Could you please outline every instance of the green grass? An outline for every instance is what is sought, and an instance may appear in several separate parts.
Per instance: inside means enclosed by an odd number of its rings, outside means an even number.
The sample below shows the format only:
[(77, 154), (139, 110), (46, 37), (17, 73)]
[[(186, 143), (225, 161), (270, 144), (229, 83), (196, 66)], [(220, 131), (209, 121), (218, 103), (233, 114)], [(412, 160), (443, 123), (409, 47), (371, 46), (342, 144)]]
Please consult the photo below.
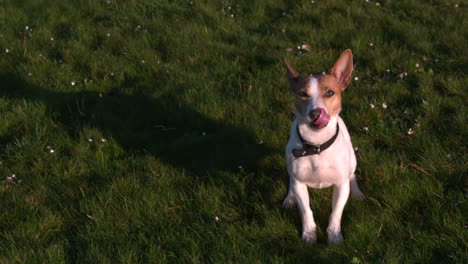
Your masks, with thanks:
[[(134, 1), (106, 0), (56, 1), (35, 0), (25, 1), (0, 0), (0, 178), (16, 177), (0, 182), (0, 263), (392, 263), (467, 263), (467, 101), (467, 42), (466, 5), (457, 1), (376, 1), (296, 1)], [(281, 209), (288, 181), (283, 152), (293, 118), (293, 96), (289, 91), (282, 58), (286, 57), (302, 73), (319, 73), (329, 70), (340, 53), (347, 48), (353, 49), (356, 67), (353, 81), (344, 94), (342, 115), (357, 147), (358, 180), (368, 199), (362, 203), (349, 199), (342, 222), (345, 244), (338, 246), (328, 245), (324, 234), (331, 209), (331, 189), (311, 190), (311, 204), (318, 226), (319, 243), (311, 247), (300, 241), (301, 225), (298, 211)], [(310, 51), (300, 51), (296, 47), (305, 43), (310, 45)]]

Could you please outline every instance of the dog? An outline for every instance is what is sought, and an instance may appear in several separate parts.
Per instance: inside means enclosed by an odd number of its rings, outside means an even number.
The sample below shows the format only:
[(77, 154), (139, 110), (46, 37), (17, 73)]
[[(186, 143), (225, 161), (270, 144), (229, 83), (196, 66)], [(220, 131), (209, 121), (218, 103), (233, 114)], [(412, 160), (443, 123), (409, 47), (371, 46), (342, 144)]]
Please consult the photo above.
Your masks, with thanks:
[(300, 212), (302, 221), (302, 240), (310, 245), (316, 243), (317, 237), (313, 213), (310, 207), (308, 188), (323, 188), (334, 186), (332, 209), (327, 230), (328, 241), (332, 244), (339, 244), (343, 242), (343, 237), (341, 231), (341, 217), (350, 193), (352, 197), (362, 201), (365, 197), (358, 185), (354, 174), (357, 163), (350, 136), (344, 122), (340, 117), (342, 93), (350, 84), (353, 67), (353, 58), (352, 51), (348, 49), (343, 52), (334, 65), (330, 74), (302, 76), (285, 60), (287, 71), (287, 76), (291, 90), (295, 93), (295, 119), (291, 127), (289, 141), (286, 147), (285, 152), (288, 172), (290, 180), (288, 193), (283, 203), (283, 207), (290, 208), (297, 206)]

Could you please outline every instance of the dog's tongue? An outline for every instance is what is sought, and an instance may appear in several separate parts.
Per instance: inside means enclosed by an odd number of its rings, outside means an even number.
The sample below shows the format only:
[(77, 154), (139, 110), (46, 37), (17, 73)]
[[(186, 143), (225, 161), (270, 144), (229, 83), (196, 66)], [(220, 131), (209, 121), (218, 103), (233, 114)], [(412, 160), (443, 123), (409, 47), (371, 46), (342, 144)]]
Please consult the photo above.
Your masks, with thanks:
[(317, 119), (312, 123), (319, 129), (326, 127), (330, 120), (330, 116), (327, 114), (325, 109), (324, 108), (320, 108), (320, 114)]

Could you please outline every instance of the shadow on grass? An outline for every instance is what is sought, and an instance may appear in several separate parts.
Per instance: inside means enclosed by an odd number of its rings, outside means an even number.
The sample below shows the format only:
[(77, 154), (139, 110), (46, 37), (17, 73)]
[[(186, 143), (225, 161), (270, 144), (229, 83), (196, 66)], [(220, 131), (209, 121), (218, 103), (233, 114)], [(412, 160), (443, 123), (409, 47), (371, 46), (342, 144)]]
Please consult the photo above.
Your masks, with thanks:
[(229, 125), (221, 121), (209, 119), (180, 101), (175, 93), (167, 93), (156, 98), (143, 94), (128, 94), (113, 92), (102, 96), (98, 93), (83, 91), (68, 93), (55, 92), (36, 86), (32, 86), (23, 80), (13, 75), (0, 75), (4, 88), (0, 92), (0, 96), (44, 103), (48, 111), (54, 114), (53, 119), (65, 127), (71, 136), (77, 137), (79, 132), (88, 127), (95, 128), (112, 137), (126, 150), (134, 154), (151, 154), (173, 167), (184, 169), (200, 177), (216, 171), (235, 171), (238, 165), (254, 169), (259, 159), (264, 156), (270, 154), (275, 150), (264, 145), (259, 145), (253, 133), (244, 128)]
[[(38, 102), (44, 104), (54, 120), (66, 129), (71, 137), (80, 138), (80, 132), (88, 128), (96, 128), (112, 138), (129, 153), (136, 157), (150, 154), (172, 167), (185, 170), (197, 183), (212, 184), (221, 184), (229, 188), (232, 174), (216, 172), (237, 171), (239, 164), (253, 172), (259, 170), (261, 159), (279, 150), (263, 145), (258, 145), (258, 140), (252, 132), (246, 129), (208, 118), (190, 107), (182, 103), (174, 92), (164, 94), (156, 98), (142, 94), (127, 94), (116, 92), (101, 96), (95, 92), (82, 91), (65, 93), (52, 91), (41, 87), (34, 86), (13, 74), (4, 74), (0, 76), (3, 87), (0, 91), (0, 97), (25, 100), (29, 102)], [(251, 179), (246, 182), (249, 196), (254, 197), (256, 193), (261, 193), (263, 200), (271, 204), (272, 198), (273, 181)], [(95, 194), (108, 188), (112, 183), (110, 178), (96, 181), (97, 174), (94, 181), (85, 183)], [(255, 218), (255, 209), (251, 202), (241, 201), (246, 207), (246, 218)], [(79, 255), (87, 250), (80, 245), (76, 249), (72, 249), (71, 255)], [(73, 245), (74, 230), (70, 230), (70, 244)], [(220, 177), (215, 179), (209, 177)]]

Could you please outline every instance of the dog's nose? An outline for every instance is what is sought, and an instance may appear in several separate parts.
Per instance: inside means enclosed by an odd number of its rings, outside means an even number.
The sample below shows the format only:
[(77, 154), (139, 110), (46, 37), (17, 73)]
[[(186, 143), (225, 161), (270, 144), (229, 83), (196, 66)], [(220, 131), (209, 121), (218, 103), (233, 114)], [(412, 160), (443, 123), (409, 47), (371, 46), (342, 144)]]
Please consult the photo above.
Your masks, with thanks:
[(320, 108), (317, 108), (313, 109), (309, 114), (310, 119), (311, 117), (312, 122), (315, 122), (319, 117), (321, 113), (321, 109)]

